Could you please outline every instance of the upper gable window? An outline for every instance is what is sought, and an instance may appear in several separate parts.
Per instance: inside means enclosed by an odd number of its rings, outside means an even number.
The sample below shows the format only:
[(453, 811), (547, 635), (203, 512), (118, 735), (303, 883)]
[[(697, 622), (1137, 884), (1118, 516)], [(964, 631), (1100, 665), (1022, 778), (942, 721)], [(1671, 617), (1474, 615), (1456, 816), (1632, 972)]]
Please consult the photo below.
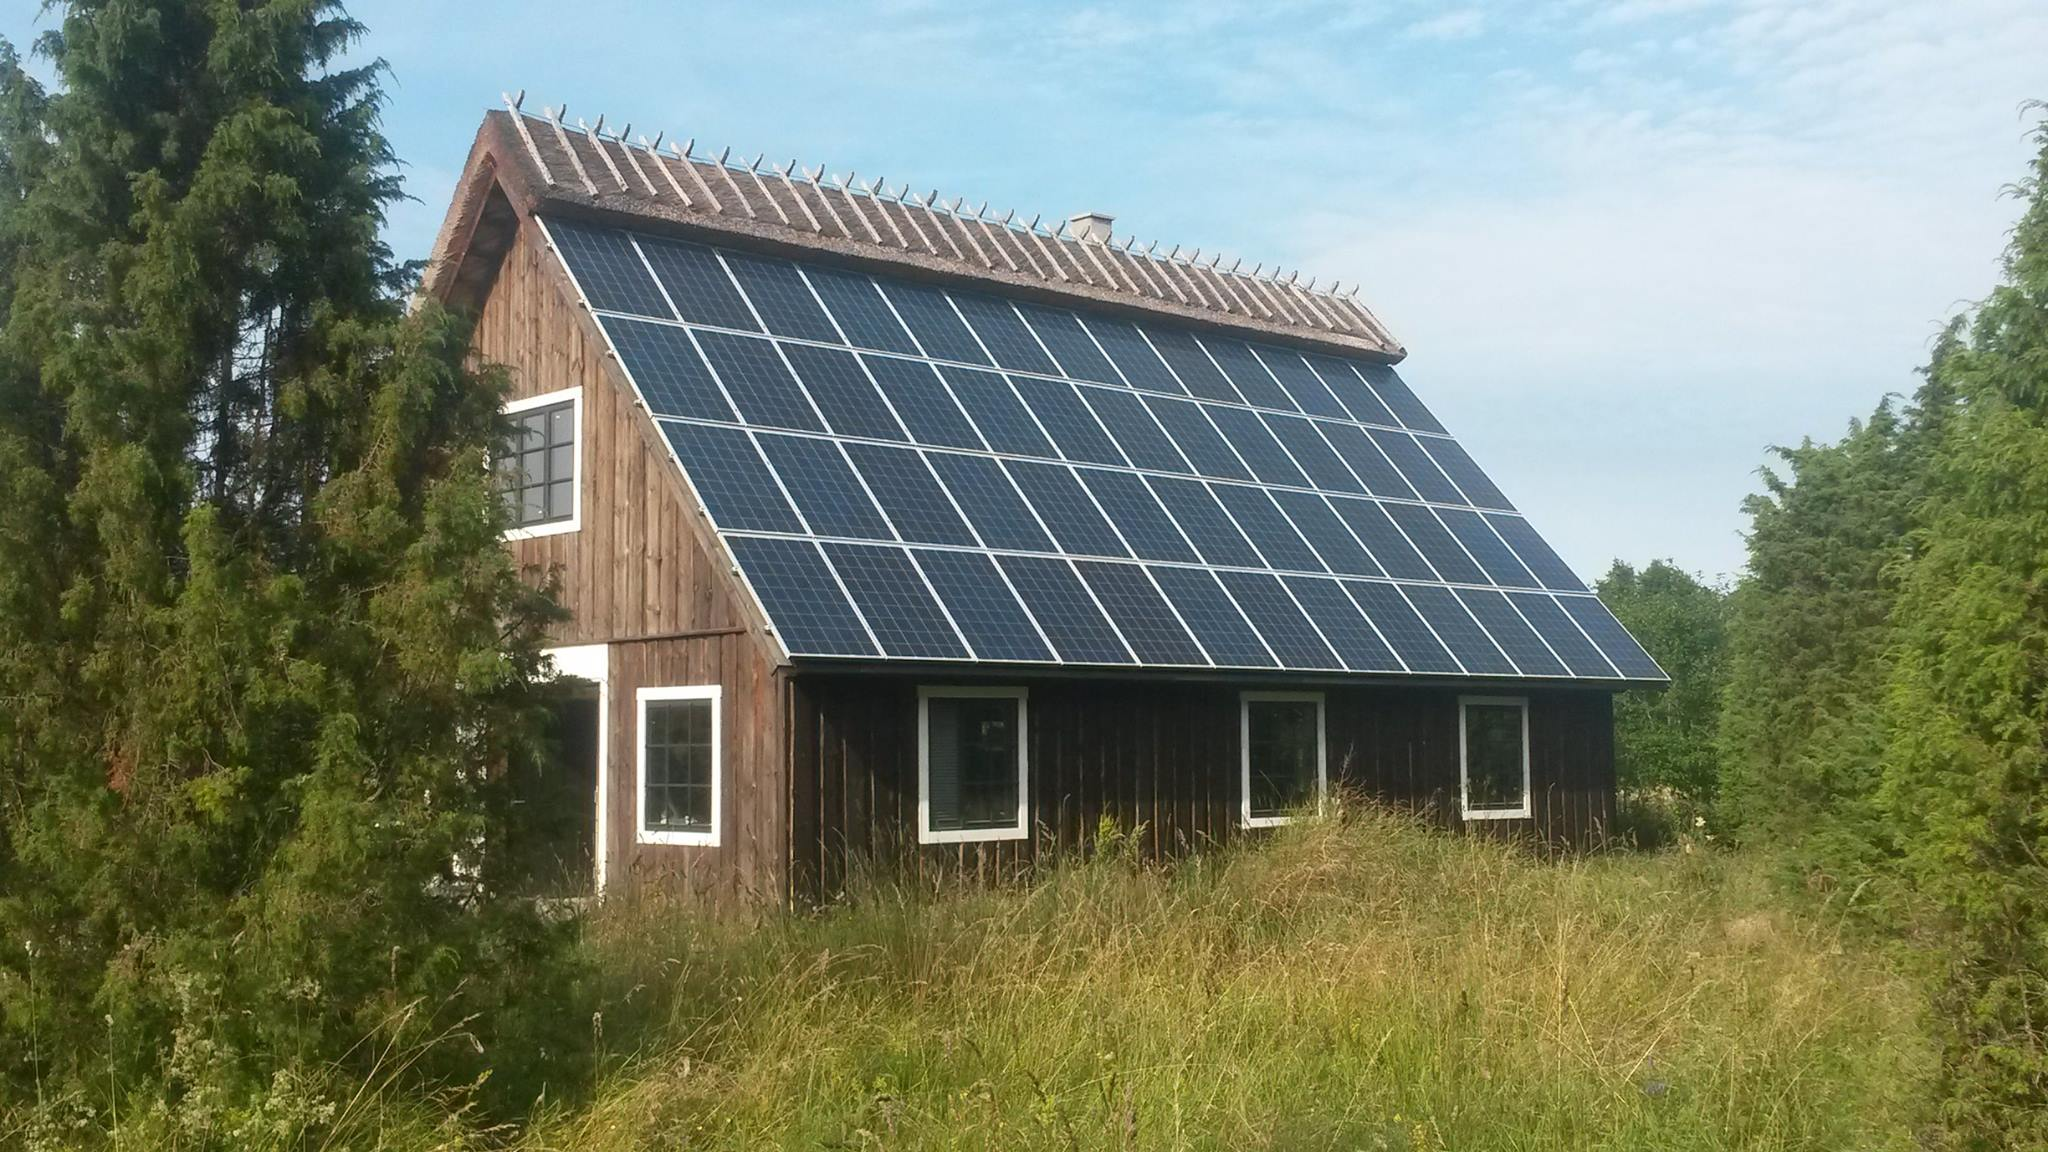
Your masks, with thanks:
[(505, 409), (514, 426), (507, 453), (498, 460), (501, 484), (507, 504), (510, 538), (524, 538), (576, 531), (580, 527), (582, 390), (576, 387), (508, 403)]

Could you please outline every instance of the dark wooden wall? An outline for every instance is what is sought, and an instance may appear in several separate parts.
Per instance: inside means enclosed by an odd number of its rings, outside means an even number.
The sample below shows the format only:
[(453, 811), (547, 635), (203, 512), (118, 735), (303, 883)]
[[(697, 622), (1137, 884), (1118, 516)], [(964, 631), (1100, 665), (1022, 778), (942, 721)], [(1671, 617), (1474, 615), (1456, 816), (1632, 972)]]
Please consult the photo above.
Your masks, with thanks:
[[(1241, 830), (1239, 685), (1033, 679), (1029, 684), (1030, 814), (1041, 834), (1026, 840), (923, 846), (917, 844), (916, 680), (897, 677), (802, 674), (792, 679), (790, 805), (793, 882), (798, 892), (834, 892), (851, 862), (866, 859), (1001, 876), (1031, 862), (1039, 851), (1083, 844), (1105, 815), (1127, 829), (1143, 825), (1143, 848), (1154, 857), (1233, 839)], [(1457, 690), (1372, 687), (1315, 687), (1324, 693), (1328, 766), (1332, 787), (1349, 787), (1423, 811), (1449, 826), (1459, 826)], [(1530, 699), (1531, 769), (1535, 816), (1529, 820), (1472, 822), (1471, 828), (1492, 835), (1533, 834), (1558, 843), (1596, 843), (1612, 819), (1613, 771), (1611, 696), (1603, 692), (1548, 689), (1513, 693)]]

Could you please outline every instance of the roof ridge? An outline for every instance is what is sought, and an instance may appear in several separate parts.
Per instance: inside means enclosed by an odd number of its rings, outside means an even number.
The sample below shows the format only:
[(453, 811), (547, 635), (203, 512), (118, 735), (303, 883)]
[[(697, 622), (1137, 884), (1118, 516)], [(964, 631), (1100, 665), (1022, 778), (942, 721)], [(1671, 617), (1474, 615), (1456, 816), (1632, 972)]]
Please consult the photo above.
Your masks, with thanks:
[[(695, 137), (661, 151), (666, 132), (630, 139), (631, 125), (607, 133), (604, 120), (567, 122), (567, 105), (526, 112), (523, 91), (503, 95), (512, 126), (542, 182), (550, 188), (577, 188), (593, 200), (617, 193), (710, 215), (742, 217), (857, 245), (872, 245), (1058, 284), (1076, 284), (1299, 331), (1348, 337), (1399, 356), (1399, 342), (1358, 298), (1359, 284), (1346, 290), (1335, 280), (1325, 287), (1260, 263), (1247, 272), (1239, 258), (1225, 268), (1220, 252), (1203, 261), (1199, 247), (1185, 254), (1178, 244), (1161, 256), (1158, 241), (1141, 247), (1131, 235), (1119, 246), (1107, 232), (1101, 239), (1044, 224), (1042, 213), (1022, 222), (1016, 209), (991, 217), (987, 201), (968, 211), (965, 196), (944, 204), (936, 189), (918, 198), (906, 182), (892, 194), (881, 178), (862, 184), (854, 172), (828, 176), (824, 165), (806, 169), (797, 161), (764, 167), (765, 155), (734, 163), (729, 146), (714, 157), (697, 153)], [(543, 138), (561, 153), (552, 162)]]

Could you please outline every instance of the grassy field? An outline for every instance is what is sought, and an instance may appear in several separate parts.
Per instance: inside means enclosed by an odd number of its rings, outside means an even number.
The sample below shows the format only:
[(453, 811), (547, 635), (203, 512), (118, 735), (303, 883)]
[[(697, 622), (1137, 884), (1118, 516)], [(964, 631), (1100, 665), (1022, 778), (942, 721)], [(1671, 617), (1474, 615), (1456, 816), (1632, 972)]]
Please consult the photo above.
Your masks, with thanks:
[(1900, 1149), (1913, 1147), (1932, 1059), (1913, 982), (1821, 911), (1790, 914), (1756, 862), (1720, 853), (1671, 851), (1547, 862), (1504, 846), (1432, 833), (1386, 813), (1355, 810), (1343, 818), (1287, 831), (1265, 844), (1160, 869), (1136, 866), (1113, 850), (1007, 889), (918, 892), (871, 882), (857, 899), (812, 916), (738, 925), (675, 915), (609, 913), (591, 933), (609, 989), (601, 1026), (613, 1068), (592, 1104), (549, 1115), (522, 1136), (522, 1148), (584, 1152), (647, 1148)]

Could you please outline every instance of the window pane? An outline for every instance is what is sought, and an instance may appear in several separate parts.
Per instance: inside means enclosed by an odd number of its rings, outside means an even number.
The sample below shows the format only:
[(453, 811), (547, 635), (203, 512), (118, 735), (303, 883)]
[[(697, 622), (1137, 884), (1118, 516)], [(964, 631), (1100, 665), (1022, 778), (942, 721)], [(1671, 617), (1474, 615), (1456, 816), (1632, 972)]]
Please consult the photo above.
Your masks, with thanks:
[(1318, 706), (1314, 700), (1296, 701), (1251, 701), (1247, 703), (1246, 734), (1249, 774), (1250, 814), (1255, 818), (1283, 816), (1315, 802), (1318, 777)]
[(716, 702), (706, 699), (648, 701), (645, 706), (646, 830), (704, 833), (711, 831), (711, 804), (713, 780), (712, 710)]
[(1523, 787), (1523, 707), (1518, 704), (1471, 704), (1464, 707), (1467, 805), (1473, 809), (1519, 809), (1524, 804)]
[(928, 737), (928, 802), (932, 832), (1012, 828), (1017, 824), (1021, 801), (1018, 788), (1020, 700), (1009, 697), (972, 698), (936, 697), (927, 699)]
[(573, 419), (573, 404), (564, 404), (546, 410), (548, 422), (548, 444), (557, 445), (573, 443), (575, 437)]
[(559, 445), (548, 449), (547, 465), (550, 479), (565, 479), (573, 476), (573, 445)]

